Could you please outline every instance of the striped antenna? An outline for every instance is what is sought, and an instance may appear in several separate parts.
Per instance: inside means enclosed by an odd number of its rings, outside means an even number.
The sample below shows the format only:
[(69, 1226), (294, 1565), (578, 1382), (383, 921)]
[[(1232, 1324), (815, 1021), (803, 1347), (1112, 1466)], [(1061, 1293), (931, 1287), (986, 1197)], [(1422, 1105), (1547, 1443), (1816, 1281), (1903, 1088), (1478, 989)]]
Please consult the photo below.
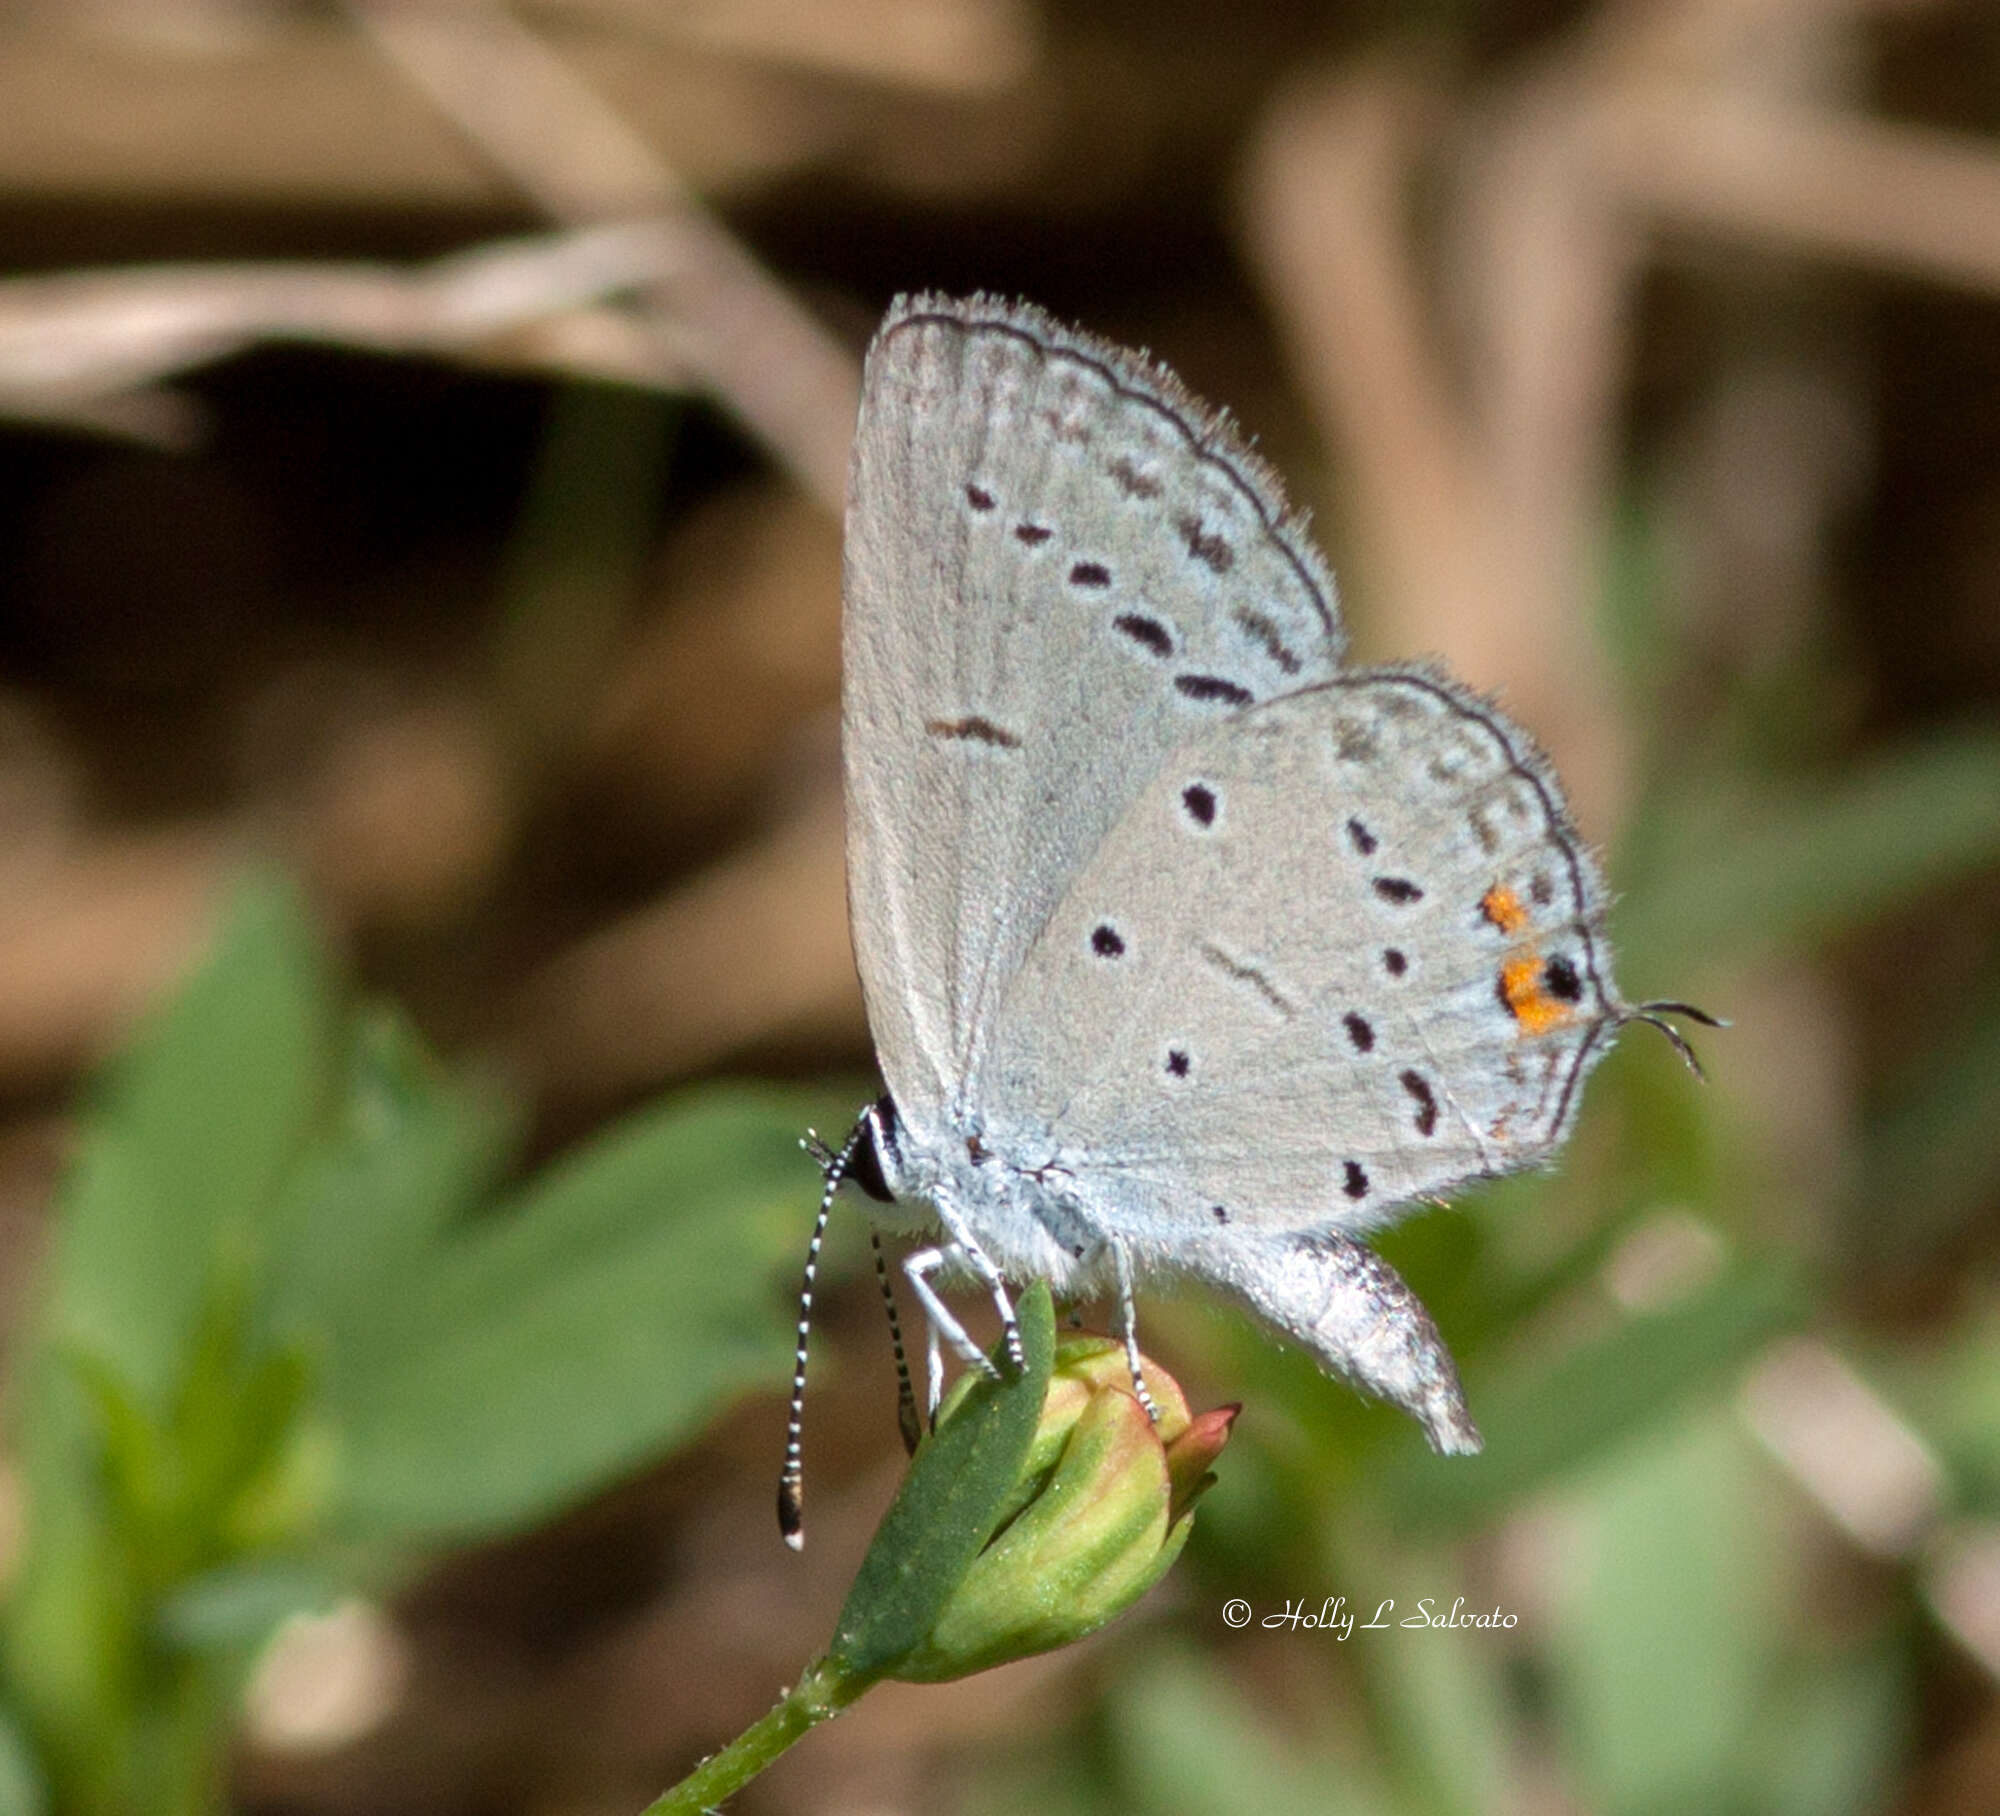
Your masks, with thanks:
[(1663, 1000), (1640, 1003), (1627, 1011), (1619, 1018), (1624, 1021), (1639, 1021), (1651, 1026), (1664, 1035), (1696, 1078), (1706, 1082), (1706, 1075), (1697, 1056), (1684, 1036), (1664, 1018), (1668, 1015), (1685, 1016), (1705, 1026), (1719, 1029), (1726, 1028), (1731, 1024), (1684, 1002)]
[(817, 1269), (833, 1201), (866, 1125), (858, 1122), (840, 1151), (831, 1151), (810, 1130), (802, 1146), (822, 1164), (825, 1174), (823, 1193), (809, 1246), (802, 1283), (792, 1392), (789, 1410), (785, 1456), (778, 1491), (778, 1520), (785, 1543), (796, 1552), (803, 1549), (803, 1489), (802, 1428), (810, 1321)]

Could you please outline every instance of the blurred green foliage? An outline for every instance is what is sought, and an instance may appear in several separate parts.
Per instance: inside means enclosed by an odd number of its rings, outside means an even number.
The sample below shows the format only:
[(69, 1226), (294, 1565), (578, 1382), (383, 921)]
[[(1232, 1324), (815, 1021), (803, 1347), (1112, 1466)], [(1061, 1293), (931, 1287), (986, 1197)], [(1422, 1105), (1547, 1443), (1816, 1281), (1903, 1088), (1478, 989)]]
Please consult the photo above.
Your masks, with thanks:
[(220, 1807), (222, 1753), (245, 1669), (285, 1616), (394, 1580), (424, 1549), (531, 1525), (691, 1437), (744, 1388), (783, 1380), (791, 1330), (772, 1264), (792, 1265), (801, 1178), (796, 1137), (824, 1096), (709, 1088), (637, 1116), (517, 1190), (501, 1193), (514, 1134), (496, 1098), (443, 1075), (397, 1018), (345, 1005), (298, 901), (281, 883), (246, 886), (211, 958), (102, 1079), (65, 1184), (28, 1348), (18, 1360), (16, 1425), (27, 1500), (27, 1547), (4, 1614), (8, 1721), (0, 1727), (0, 1810), (187, 1815)]

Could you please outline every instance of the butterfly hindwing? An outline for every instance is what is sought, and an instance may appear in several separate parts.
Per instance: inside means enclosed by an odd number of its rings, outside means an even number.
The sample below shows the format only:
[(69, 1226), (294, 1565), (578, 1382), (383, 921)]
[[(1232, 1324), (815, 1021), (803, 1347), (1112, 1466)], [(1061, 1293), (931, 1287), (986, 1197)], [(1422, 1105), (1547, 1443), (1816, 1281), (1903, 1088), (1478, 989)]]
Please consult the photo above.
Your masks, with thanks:
[(1004, 1001), (993, 1038), (987, 1106), (996, 1143), (1055, 1169), (1116, 1228), (1152, 1230), (1170, 1251), (1174, 1231), (1226, 1221), (1257, 1229), (1368, 1229), (1412, 1201), (1545, 1159), (1565, 1133), (1583, 1075), (1618, 1018), (1602, 939), (1603, 885), (1564, 813), (1548, 764), (1498, 711), (1457, 685), (1423, 670), (1353, 671), (1247, 711), (1179, 745), (1070, 884)]

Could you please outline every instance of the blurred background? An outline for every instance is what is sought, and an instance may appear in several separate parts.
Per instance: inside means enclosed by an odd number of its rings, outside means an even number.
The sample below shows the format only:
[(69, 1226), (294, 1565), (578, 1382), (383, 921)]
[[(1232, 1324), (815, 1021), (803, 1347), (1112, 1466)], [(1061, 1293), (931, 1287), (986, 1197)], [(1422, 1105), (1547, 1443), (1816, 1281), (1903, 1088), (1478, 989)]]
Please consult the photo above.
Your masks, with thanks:
[[(791, 1140), (874, 1094), (844, 915), (837, 749), (840, 502), (861, 347), (898, 290), (998, 290), (1158, 354), (1241, 421), (1314, 516), (1364, 660), (1435, 652), (1535, 729), (1611, 867), (1625, 993), (1690, 998), (1735, 1024), (1699, 1039), (1706, 1087), (1641, 1030), (1599, 1072), (1560, 1168), (1421, 1216), (1384, 1241), (1460, 1356), (1487, 1456), (1441, 1465), (1414, 1431), (1208, 1307), (1151, 1305), (1141, 1327), (1199, 1404), (1247, 1403), (1185, 1560), (1140, 1611), (1086, 1646), (947, 1688), (883, 1687), (745, 1794), (744, 1811), (1954, 1811), (2000, 1807), (2000, 21), (1979, 0), (1368, 1), (1047, 0), (11, 1), (0, 14), (0, 1260), (12, 1369), (0, 1557), (16, 1610), (0, 1797), (54, 1810), (119, 1808), (91, 1763), (144, 1727), (142, 1680), (200, 1624), (180, 1589), (221, 1557), (311, 1566), (312, 1593), (198, 1607), (236, 1649), (203, 1720), (227, 1732), (225, 1800), (246, 1812), (628, 1812), (758, 1715), (817, 1647), (901, 1466), (886, 1345), (857, 1217), (836, 1233), (807, 1429), (811, 1545), (795, 1560), (772, 1521), (790, 1307), (818, 1178)], [(594, 1142), (666, 1142), (624, 1185), (625, 1237), (549, 1211), (519, 1297), (420, 1297), (395, 1350), (464, 1335), (422, 1396), (359, 1336), (303, 1349), (285, 1513), (95, 1598), (48, 1559), (144, 1477), (102, 1379), (60, 1490), (54, 1403), (29, 1380), (91, 1305), (141, 1305), (190, 1238), (139, 1228), (117, 1301), (77, 1285), (108, 1251), (95, 1155), (137, 1100), (233, 1149), (263, 1075), (161, 1059), (88, 1083), (221, 937), (242, 1000), (395, 1006), (391, 1077), (496, 1124), (459, 1211), (483, 1229)], [(1503, 1630), (1231, 1630), (1227, 1598), (1266, 1614), (1334, 1598), (1510, 1614)], [(675, 1292), (727, 1302), (743, 1353), (715, 1368)], [(248, 912), (230, 908), (253, 862), (297, 878)], [(449, 1448), (497, 1406), (518, 1416), (471, 1464)], [(191, 1430), (194, 1363), (155, 1397)], [(583, 1279), (560, 1323), (533, 1286)]]

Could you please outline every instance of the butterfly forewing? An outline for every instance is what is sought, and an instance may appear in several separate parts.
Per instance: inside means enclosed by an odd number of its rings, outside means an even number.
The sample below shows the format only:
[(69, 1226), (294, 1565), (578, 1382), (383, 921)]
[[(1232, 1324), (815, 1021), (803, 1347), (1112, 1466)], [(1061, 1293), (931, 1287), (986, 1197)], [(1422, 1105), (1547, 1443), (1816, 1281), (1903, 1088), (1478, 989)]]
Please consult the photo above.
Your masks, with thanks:
[(1017, 305), (918, 297), (893, 309), (869, 353), (847, 520), (843, 730), (849, 817), (849, 891), (857, 957), (884, 1075), (906, 1121), (935, 1139), (945, 1116), (984, 1102), (989, 1042), (1022, 962), (1070, 885), (1175, 748), (1259, 703), (1336, 674), (1341, 645), (1332, 585), (1314, 553), (1288, 530), (1274, 482), (1225, 427), (1182, 393), (1168, 374)]

